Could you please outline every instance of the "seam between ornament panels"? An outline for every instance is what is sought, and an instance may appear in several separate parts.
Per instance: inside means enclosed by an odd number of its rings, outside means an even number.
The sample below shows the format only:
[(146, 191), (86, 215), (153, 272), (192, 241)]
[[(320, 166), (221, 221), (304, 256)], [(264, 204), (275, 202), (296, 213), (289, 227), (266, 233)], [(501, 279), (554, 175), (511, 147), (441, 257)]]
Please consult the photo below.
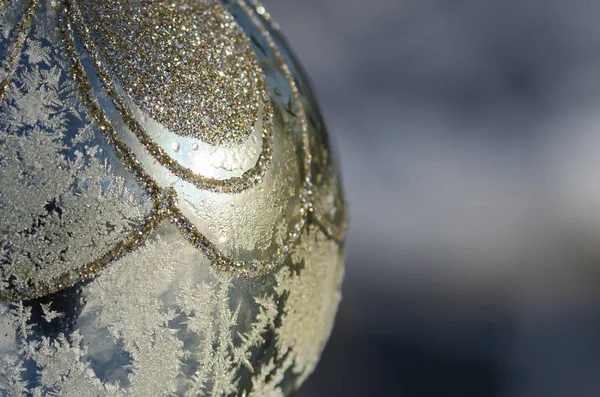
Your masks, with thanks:
[[(178, 162), (172, 159), (148, 134), (136, 119), (131, 110), (125, 103), (116, 89), (107, 70), (100, 59), (99, 53), (91, 39), (89, 29), (85, 23), (78, 6), (73, 0), (68, 0), (69, 7), (73, 14), (74, 23), (77, 33), (81, 37), (82, 43), (96, 69), (99, 79), (108, 93), (115, 107), (119, 112), (123, 119), (142, 145), (146, 147), (151, 156), (175, 175), (198, 188), (219, 193), (239, 193), (254, 186), (262, 180), (272, 160), (272, 112), (270, 100), (263, 96), (263, 101), (266, 107), (263, 117), (262, 151), (253, 168), (244, 172), (242, 176), (221, 180), (198, 175), (189, 169), (181, 166)], [(261, 87), (266, 83), (261, 82)]]
[(246, 262), (236, 261), (224, 255), (204, 236), (195, 227), (178, 209), (174, 204), (175, 195), (173, 191), (167, 191), (165, 195), (152, 179), (148, 177), (136, 161), (135, 157), (123, 143), (118, 140), (114, 128), (101, 108), (94, 99), (91, 84), (85, 76), (85, 71), (76, 48), (71, 24), (67, 20), (64, 10), (61, 9), (58, 16), (59, 26), (69, 59), (71, 72), (79, 86), (79, 92), (106, 139), (128, 170), (143, 181), (147, 192), (156, 200), (152, 214), (147, 217), (142, 225), (134, 230), (130, 238), (118, 243), (115, 248), (98, 259), (83, 266), (77, 271), (80, 277), (73, 277), (73, 272), (66, 272), (48, 283), (22, 288), (13, 288), (0, 291), (0, 300), (12, 302), (25, 299), (34, 299), (51, 293), (55, 293), (96, 276), (97, 272), (142, 244), (159, 223), (167, 219), (174, 223), (190, 243), (207, 257), (216, 268), (246, 277), (256, 277), (283, 263), (293, 246), (301, 236), (305, 228), (308, 204), (305, 199), (301, 219), (295, 226), (295, 231), (289, 234), (287, 244), (278, 247), (276, 253), (269, 259)]
[(23, 48), (31, 27), (34, 15), (39, 5), (39, 0), (29, 0), (28, 5), (17, 28), (17, 36), (13, 44), (11, 51), (4, 69), (6, 75), (0, 84), (0, 104), (5, 101), (12, 78), (16, 70), (18, 60), (22, 53)]
[[(311, 170), (312, 157), (310, 147), (310, 138), (308, 132), (307, 118), (298, 89), (288, 66), (284, 58), (270, 33), (256, 15), (255, 12), (261, 6), (259, 2), (255, 0), (249, 0), (250, 6), (243, 0), (237, 0), (239, 4), (256, 25), (267, 40), (292, 88), (295, 101), (297, 102), (302, 121), (303, 150), (306, 152), (305, 158), (308, 163), (304, 165), (309, 169), (305, 171), (311, 188), (313, 187), (311, 179)], [(337, 243), (343, 243), (348, 223), (345, 216), (340, 225), (337, 225), (325, 217), (311, 199), (311, 205), (309, 210), (312, 218), (323, 230), (329, 237), (334, 239)], [(265, 23), (269, 23), (274, 30), (275, 28), (269, 15), (269, 18), (264, 17)], [(312, 190), (309, 194), (312, 196)]]

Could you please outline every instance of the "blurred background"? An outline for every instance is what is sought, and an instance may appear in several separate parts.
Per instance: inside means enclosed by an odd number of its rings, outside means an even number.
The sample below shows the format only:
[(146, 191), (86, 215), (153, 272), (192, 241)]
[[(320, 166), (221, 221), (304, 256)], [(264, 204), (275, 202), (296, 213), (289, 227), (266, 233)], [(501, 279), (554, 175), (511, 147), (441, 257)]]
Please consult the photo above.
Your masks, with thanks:
[(600, 2), (580, 0), (263, 0), (266, 7), (277, 20), (311, 76), (340, 155), (352, 220), (347, 243), (347, 275), (336, 327), (319, 367), (297, 396), (304, 397), (337, 396), (600, 397), (600, 127)]

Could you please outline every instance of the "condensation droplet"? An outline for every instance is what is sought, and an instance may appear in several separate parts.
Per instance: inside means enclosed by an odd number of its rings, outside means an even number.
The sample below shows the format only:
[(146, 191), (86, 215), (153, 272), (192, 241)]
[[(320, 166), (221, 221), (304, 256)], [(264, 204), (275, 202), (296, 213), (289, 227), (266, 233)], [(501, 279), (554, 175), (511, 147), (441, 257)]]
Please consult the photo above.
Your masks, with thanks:
[(195, 143), (192, 145), (192, 150), (195, 151), (197, 151), (199, 149), (199, 145)]
[(173, 141), (172, 146), (173, 151), (177, 153), (178, 152), (180, 148), (180, 144), (178, 142), (174, 142)]

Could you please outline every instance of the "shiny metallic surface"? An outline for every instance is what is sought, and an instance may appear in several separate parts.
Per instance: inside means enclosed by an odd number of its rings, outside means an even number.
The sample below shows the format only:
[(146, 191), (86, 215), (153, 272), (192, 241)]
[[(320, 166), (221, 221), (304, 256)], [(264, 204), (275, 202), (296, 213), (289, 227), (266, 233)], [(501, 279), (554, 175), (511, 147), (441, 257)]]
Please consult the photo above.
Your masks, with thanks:
[[(327, 133), (306, 77), (277, 28), (260, 5), (241, 1), (123, 2), (112, 8), (91, 0), (5, 0), (0, 6), (6, 33), (0, 48), (3, 57), (2, 96), (0, 111), (0, 299), (0, 396), (55, 396), (286, 395), (297, 389), (313, 370), (331, 330), (339, 301), (343, 267), (343, 242), (346, 225), (344, 201), (336, 161), (327, 142)], [(161, 65), (178, 44), (196, 51), (193, 62), (186, 57), (176, 65)], [(165, 47), (145, 36), (155, 25), (159, 42), (170, 34), (182, 37)], [(183, 111), (189, 100), (213, 104)], [(223, 23), (198, 25), (201, 20), (215, 17)], [(125, 31), (101, 25), (107, 18)]]

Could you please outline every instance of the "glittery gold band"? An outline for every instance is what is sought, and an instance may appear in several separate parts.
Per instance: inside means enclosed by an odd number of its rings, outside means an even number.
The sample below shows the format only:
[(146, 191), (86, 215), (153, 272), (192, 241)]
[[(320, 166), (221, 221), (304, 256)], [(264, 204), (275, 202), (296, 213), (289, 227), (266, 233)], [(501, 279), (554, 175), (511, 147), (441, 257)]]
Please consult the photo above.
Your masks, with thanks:
[[(267, 39), (272, 50), (276, 56), (292, 88), (294, 97), (297, 104), (302, 127), (303, 149), (305, 154), (304, 161), (305, 173), (307, 180), (307, 184), (306, 188), (312, 188), (312, 166), (313, 159), (310, 148), (310, 136), (308, 132), (308, 118), (305, 111), (296, 82), (281, 52), (275, 42), (268, 29), (264, 25), (268, 24), (271, 29), (276, 30), (277, 28), (269, 14), (265, 13), (261, 13), (261, 18), (258, 17), (256, 10), (265, 9), (257, 0), (249, 0), (250, 5), (244, 0), (238, 0), (237, 2), (250, 17), (255, 24), (259, 27), (261, 32)], [(345, 235), (348, 225), (348, 221), (344, 218), (338, 223), (331, 221), (313, 201), (311, 201), (310, 213), (313, 220), (320, 225), (324, 232), (330, 237), (340, 243), (344, 241)]]

